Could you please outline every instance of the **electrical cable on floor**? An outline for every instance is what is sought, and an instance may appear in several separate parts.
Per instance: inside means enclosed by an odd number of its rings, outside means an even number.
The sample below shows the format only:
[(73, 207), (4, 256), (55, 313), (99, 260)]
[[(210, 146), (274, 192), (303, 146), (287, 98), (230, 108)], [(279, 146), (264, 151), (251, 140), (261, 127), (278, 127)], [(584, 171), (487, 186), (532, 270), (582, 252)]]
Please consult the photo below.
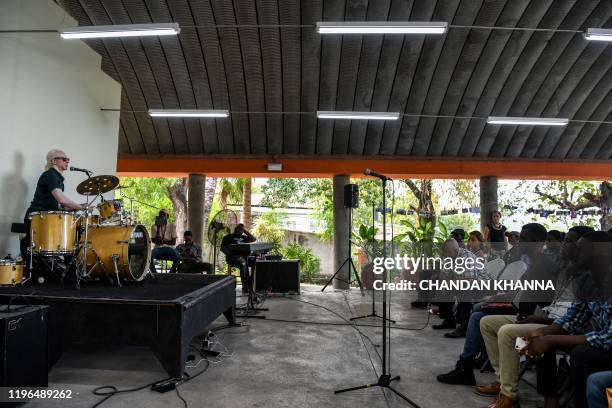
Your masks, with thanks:
[(182, 397), (179, 391), (178, 387), (175, 387), (175, 391), (177, 395), (178, 398), (183, 402), (183, 406), (186, 408), (188, 408), (188, 404), (186, 400)]
[[(115, 385), (107, 385), (98, 387), (93, 390), (93, 394), (99, 396), (104, 396), (104, 398), (91, 407), (93, 408), (97, 408), (114, 396), (118, 394), (129, 393), (139, 391), (148, 388), (165, 381), (171, 381), (173, 378), (168, 377), (145, 385), (133, 388), (119, 390)], [(178, 386), (194, 379), (201, 375), (210, 367), (211, 361), (206, 358), (202, 358), (196, 365), (187, 365), (186, 368), (196, 368), (202, 361), (206, 361), (206, 365), (203, 369), (192, 375), (185, 372), (183, 376), (180, 380), (176, 380), (175, 384), (175, 388), (178, 398), (182, 401), (185, 408), (188, 408), (188, 403), (180, 394), (178, 390)], [(216, 336), (215, 332), (230, 328), (240, 326), (235, 324), (224, 325), (211, 329), (209, 332)], [(224, 347), (225, 351), (221, 353), (225, 353), (224, 357), (230, 358), (233, 357), (233, 352), (228, 356), (229, 351), (218, 339), (215, 344), (219, 344)], [(219, 363), (220, 361), (213, 363)]]

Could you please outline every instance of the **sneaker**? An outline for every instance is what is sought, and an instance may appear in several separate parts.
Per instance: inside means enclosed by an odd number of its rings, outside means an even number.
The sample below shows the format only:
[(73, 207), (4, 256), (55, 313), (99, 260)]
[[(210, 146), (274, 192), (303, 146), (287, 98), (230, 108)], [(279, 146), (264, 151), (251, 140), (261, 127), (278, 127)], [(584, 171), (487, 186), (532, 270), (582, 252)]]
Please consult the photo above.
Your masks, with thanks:
[(437, 378), (438, 381), (446, 384), (461, 385), (465, 385), (474, 386), (476, 383), (471, 360), (464, 359), (460, 359), (456, 364), (455, 369), (445, 374), (438, 375)]
[(464, 329), (460, 326), (453, 331), (448, 333), (444, 333), (444, 337), (449, 338), (464, 338), (466, 337), (466, 333)]
[(454, 329), (455, 329), (456, 325), (457, 324), (453, 321), (446, 319), (444, 319), (441, 324), (434, 325), (431, 327), (435, 330)]

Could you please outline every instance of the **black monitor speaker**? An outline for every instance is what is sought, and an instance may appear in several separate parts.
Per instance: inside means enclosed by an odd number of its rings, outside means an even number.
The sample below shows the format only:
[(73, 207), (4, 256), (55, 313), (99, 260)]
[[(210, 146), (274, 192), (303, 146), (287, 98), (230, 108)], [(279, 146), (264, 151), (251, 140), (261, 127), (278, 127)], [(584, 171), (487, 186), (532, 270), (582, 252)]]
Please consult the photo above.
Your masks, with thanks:
[(348, 184), (344, 186), (344, 206), (348, 208), (357, 208), (359, 205), (359, 194), (358, 185), (354, 184)]

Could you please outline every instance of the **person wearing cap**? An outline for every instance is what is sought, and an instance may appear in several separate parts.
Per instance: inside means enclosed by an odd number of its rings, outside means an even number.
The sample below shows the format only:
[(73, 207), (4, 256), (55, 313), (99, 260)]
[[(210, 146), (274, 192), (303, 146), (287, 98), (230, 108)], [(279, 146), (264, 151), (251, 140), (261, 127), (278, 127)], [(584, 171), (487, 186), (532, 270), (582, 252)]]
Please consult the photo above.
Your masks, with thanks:
[(465, 248), (465, 246), (464, 242), (466, 234), (464, 229), (460, 228), (456, 228), (452, 230), (450, 234), (451, 238), (455, 239), (459, 245), (460, 248)]
[(511, 247), (504, 255), (502, 259), (506, 265), (513, 262), (520, 260), (521, 256), (518, 248), (518, 244), (520, 239), (520, 233), (517, 231), (507, 231), (505, 234)]

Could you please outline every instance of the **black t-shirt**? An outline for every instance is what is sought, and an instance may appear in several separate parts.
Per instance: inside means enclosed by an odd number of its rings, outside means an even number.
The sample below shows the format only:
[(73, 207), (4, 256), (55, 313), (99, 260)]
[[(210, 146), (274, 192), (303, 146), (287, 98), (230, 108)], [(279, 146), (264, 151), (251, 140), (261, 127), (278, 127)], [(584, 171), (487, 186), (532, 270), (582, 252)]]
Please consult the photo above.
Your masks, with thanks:
[(487, 224), (489, 231), (489, 240), (493, 249), (497, 251), (503, 250), (507, 250), (505, 239), (505, 234), (506, 230), (507, 230), (505, 226), (501, 225), (500, 229), (495, 229), (491, 224)]
[[(230, 233), (223, 237), (221, 244), (221, 248), (224, 248), (230, 245), (242, 243), (247, 243), (252, 241), (246, 234), (238, 235), (234, 233)], [(226, 254), (226, 260), (229, 262), (233, 261), (240, 260), (241, 256), (229, 255)]]
[(34, 197), (26, 213), (26, 216), (32, 212), (43, 211), (55, 211), (59, 210), (59, 203), (52, 194), (52, 191), (57, 188), (64, 192), (64, 177), (54, 168), (50, 168), (41, 174), (38, 181)]

